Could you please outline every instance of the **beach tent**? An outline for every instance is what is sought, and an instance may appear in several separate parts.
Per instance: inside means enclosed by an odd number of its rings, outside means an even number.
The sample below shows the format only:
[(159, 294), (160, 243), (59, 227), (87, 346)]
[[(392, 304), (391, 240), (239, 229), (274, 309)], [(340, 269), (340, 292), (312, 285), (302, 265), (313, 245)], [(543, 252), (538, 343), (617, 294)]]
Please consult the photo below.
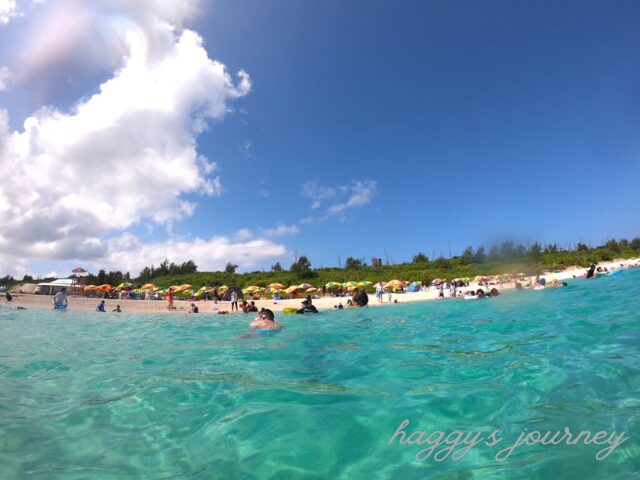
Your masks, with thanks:
[(224, 301), (230, 301), (232, 292), (236, 292), (238, 300), (242, 300), (244, 299), (244, 295), (241, 289), (235, 286), (230, 286), (226, 291), (222, 299)]
[(418, 282), (414, 282), (410, 284), (407, 290), (407, 292), (411, 293), (418, 292), (420, 287), (420, 283)]

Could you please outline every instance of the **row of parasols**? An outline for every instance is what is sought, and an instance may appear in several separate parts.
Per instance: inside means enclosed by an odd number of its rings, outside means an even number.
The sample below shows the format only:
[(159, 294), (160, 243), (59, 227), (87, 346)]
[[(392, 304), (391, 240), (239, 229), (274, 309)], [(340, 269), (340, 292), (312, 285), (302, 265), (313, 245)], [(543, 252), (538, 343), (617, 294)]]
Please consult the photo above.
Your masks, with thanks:
[[(170, 291), (175, 294), (186, 294), (199, 297), (217, 292), (222, 295), (228, 290), (230, 286), (224, 285), (216, 287), (204, 286), (194, 291), (191, 284), (174, 285), (167, 288), (150, 283), (145, 284), (136, 289), (132, 283), (124, 282), (116, 286), (105, 284), (97, 286), (89, 285), (84, 287), (84, 293), (99, 292), (117, 292), (126, 291), (134, 293), (157, 294), (164, 295)], [(309, 283), (304, 283), (287, 287), (280, 283), (272, 283), (265, 287), (254, 285), (246, 287), (241, 291), (247, 295), (264, 294), (285, 294), (314, 293), (322, 290)], [(341, 289), (349, 291), (353, 291), (357, 289), (370, 287), (373, 283), (369, 281), (361, 281), (337, 282), (331, 281), (324, 285), (328, 291)], [(381, 286), (390, 290), (398, 290), (413, 286), (420, 286), (421, 282), (400, 281), (395, 279), (388, 282), (380, 282)], [(482, 282), (509, 278), (509, 275), (479, 276), (473, 278), (473, 282)], [(448, 281), (443, 278), (435, 278), (431, 284), (439, 285)], [(463, 281), (471, 281), (471, 277), (459, 277), (451, 280), (452, 282)], [(516, 277), (525, 277), (525, 273), (518, 273)]]

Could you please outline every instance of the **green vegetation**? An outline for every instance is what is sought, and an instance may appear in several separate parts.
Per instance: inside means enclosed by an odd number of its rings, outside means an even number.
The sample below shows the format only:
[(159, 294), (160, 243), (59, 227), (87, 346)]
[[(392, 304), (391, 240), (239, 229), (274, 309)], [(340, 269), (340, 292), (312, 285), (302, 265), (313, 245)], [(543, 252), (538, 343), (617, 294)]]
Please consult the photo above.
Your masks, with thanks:
[[(344, 268), (329, 268), (313, 269), (307, 256), (300, 256), (291, 266), (289, 270), (284, 270), (279, 262), (273, 265), (270, 272), (259, 271), (240, 274), (235, 272), (236, 266), (229, 262), (223, 272), (198, 272), (193, 260), (177, 265), (166, 260), (158, 267), (145, 267), (136, 278), (131, 278), (129, 273), (100, 271), (97, 275), (89, 275), (82, 278), (82, 283), (99, 285), (105, 283), (116, 285), (124, 281), (130, 281), (138, 285), (149, 282), (165, 287), (188, 283), (197, 288), (206, 285), (235, 285), (242, 287), (251, 285), (266, 286), (272, 283), (281, 283), (287, 286), (307, 282), (319, 286), (330, 281), (342, 282), (367, 280), (373, 282), (395, 279), (428, 283), (436, 278), (473, 277), (477, 275), (488, 275), (523, 272), (532, 275), (546, 271), (560, 271), (570, 266), (577, 265), (587, 268), (590, 264), (622, 258), (632, 258), (640, 256), (640, 237), (629, 241), (625, 239), (608, 241), (602, 246), (591, 248), (581, 242), (572, 250), (562, 249), (554, 244), (543, 246), (536, 242), (528, 248), (508, 242), (491, 247), (487, 255), (481, 246), (474, 251), (472, 247), (467, 247), (461, 255), (449, 259), (441, 257), (431, 261), (422, 253), (415, 254), (412, 262), (390, 265), (370, 266), (360, 259), (348, 258)], [(18, 282), (9, 276), (0, 279), (0, 285), (11, 286)]]

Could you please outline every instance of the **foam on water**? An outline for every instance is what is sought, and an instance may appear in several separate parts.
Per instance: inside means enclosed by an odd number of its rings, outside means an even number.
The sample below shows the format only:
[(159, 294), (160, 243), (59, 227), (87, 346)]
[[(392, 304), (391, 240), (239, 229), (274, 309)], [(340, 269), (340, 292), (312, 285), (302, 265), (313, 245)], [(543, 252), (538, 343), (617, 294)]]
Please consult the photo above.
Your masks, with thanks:
[[(640, 407), (640, 271), (628, 271), (623, 275), (595, 280), (574, 280), (564, 289), (518, 292), (487, 300), (430, 302), (278, 318), (287, 326), (279, 335), (241, 338), (251, 317), (206, 315), (128, 315), (0, 309), (0, 478), (323, 478), (438, 478), (457, 479), (630, 478), (640, 475)], [(599, 445), (520, 447), (503, 464), (493, 458), (500, 447), (475, 447), (460, 461), (415, 461), (418, 446), (386, 444), (404, 418), (411, 421), (410, 431), (500, 431), (511, 444), (523, 430), (625, 431), (629, 439), (602, 462), (594, 459)]]

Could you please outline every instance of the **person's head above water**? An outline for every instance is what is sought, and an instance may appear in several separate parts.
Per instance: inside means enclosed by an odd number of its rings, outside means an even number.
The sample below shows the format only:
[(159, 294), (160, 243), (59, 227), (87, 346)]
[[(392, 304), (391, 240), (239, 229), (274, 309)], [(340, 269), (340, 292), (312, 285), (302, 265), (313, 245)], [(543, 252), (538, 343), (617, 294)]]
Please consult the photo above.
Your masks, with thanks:
[(265, 320), (274, 321), (275, 317), (273, 311), (265, 308), (260, 311), (258, 317), (261, 319)]

